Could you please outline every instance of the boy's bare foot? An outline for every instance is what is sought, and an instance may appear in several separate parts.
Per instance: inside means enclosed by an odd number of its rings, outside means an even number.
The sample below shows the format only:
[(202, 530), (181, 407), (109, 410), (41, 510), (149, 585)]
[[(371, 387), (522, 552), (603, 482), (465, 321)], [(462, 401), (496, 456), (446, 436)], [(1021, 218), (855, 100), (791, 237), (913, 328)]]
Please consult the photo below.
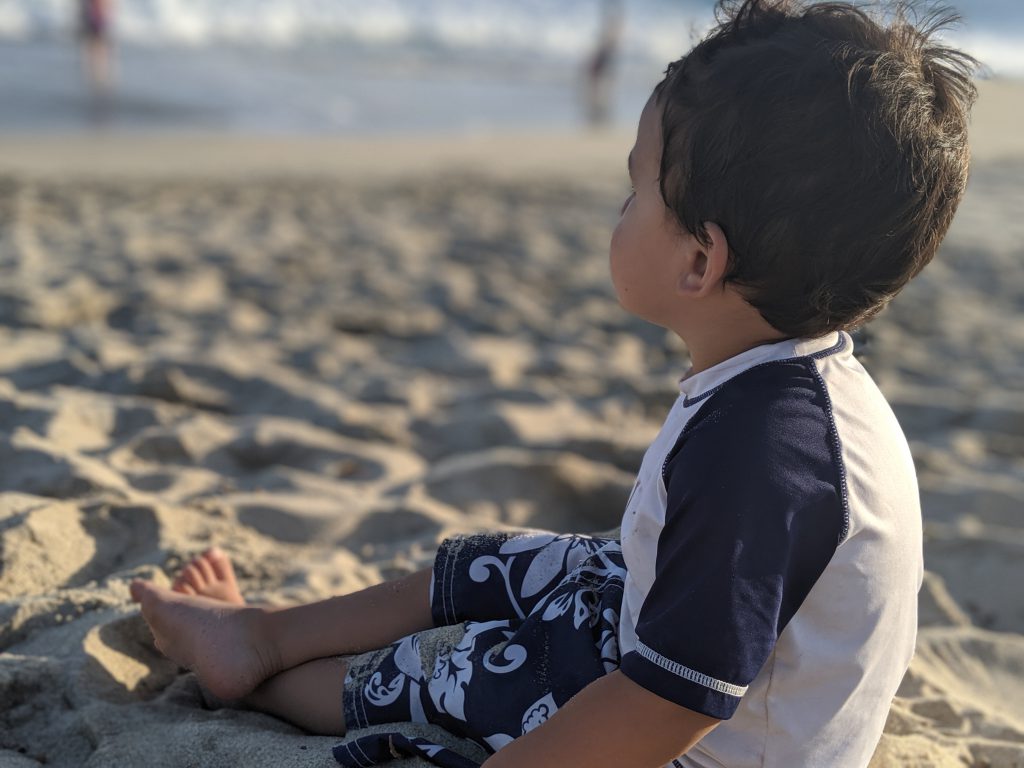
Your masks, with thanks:
[(142, 614), (153, 633), (157, 648), (169, 658), (196, 673), (201, 683), (214, 695), (223, 699), (237, 699), (249, 693), (265, 680), (282, 670), (282, 664), (273, 646), (265, 640), (262, 609), (237, 606), (207, 597), (186, 595), (143, 581), (133, 581), (130, 588), (133, 601), (140, 603)]
[(193, 559), (179, 574), (172, 585), (174, 591), (187, 595), (200, 596), (223, 601), (236, 605), (245, 605), (245, 601), (238, 587), (232, 564), (228, 555), (217, 547), (212, 547)]

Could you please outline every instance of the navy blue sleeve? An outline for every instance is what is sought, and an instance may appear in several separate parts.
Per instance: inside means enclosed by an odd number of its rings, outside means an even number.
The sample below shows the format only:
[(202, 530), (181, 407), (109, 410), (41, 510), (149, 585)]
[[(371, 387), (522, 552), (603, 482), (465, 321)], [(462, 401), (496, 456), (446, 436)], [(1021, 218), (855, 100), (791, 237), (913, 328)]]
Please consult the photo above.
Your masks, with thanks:
[(665, 524), (658, 542), (655, 580), (637, 619), (637, 648), (623, 656), (621, 671), (641, 686), (684, 707), (722, 720), (731, 717), (746, 689), (770, 655), (779, 636), (825, 568), (846, 531), (845, 489), (840, 451), (827, 393), (810, 359), (764, 365), (741, 374), (712, 396), (690, 421), (665, 462), (663, 474), (668, 499)]

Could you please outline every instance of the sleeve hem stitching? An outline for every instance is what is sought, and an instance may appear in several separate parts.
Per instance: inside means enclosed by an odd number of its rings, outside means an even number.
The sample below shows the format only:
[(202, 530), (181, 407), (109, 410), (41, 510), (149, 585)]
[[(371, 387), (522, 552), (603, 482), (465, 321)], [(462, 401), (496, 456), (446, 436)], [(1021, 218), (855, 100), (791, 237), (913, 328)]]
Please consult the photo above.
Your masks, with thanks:
[(736, 697), (741, 697), (748, 691), (748, 686), (741, 686), (722, 681), (692, 669), (669, 659), (638, 640), (635, 649), (639, 655), (648, 661), (684, 679), (720, 693)]

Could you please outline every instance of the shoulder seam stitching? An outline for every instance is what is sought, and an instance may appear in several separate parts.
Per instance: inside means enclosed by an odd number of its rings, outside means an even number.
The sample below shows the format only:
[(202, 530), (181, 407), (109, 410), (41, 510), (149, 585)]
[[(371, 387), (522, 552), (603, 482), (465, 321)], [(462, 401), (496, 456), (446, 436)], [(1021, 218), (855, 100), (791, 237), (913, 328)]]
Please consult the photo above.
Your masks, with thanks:
[(816, 364), (812, 361), (810, 366), (824, 396), (831, 440), (830, 448), (839, 474), (841, 503), (843, 518), (843, 522), (837, 547), (845, 541), (849, 533), (850, 523), (850, 518), (848, 492), (845, 463), (842, 456), (842, 444), (835, 421), (831, 398), (828, 389), (827, 385)]

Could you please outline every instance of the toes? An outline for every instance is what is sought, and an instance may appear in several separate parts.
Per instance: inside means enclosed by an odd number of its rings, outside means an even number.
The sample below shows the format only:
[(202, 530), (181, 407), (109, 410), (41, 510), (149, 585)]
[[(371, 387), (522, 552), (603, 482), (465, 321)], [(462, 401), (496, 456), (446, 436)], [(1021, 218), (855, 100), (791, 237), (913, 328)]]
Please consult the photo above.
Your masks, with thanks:
[(207, 550), (204, 554), (205, 559), (210, 563), (217, 578), (223, 581), (228, 581), (233, 580), (234, 576), (233, 568), (230, 559), (226, 553), (218, 547), (214, 546)]
[(180, 577), (184, 583), (189, 585), (197, 592), (201, 592), (204, 588), (206, 584), (206, 580), (200, 569), (196, 566), (195, 561), (184, 568)]
[(153, 593), (152, 586), (147, 582), (140, 580), (135, 580), (131, 582), (129, 589), (131, 597), (134, 602), (140, 603), (147, 597)]
[(205, 556), (194, 558), (192, 565), (197, 568), (198, 568), (202, 575), (204, 583), (208, 585), (218, 580), (211, 563), (208, 560)]

